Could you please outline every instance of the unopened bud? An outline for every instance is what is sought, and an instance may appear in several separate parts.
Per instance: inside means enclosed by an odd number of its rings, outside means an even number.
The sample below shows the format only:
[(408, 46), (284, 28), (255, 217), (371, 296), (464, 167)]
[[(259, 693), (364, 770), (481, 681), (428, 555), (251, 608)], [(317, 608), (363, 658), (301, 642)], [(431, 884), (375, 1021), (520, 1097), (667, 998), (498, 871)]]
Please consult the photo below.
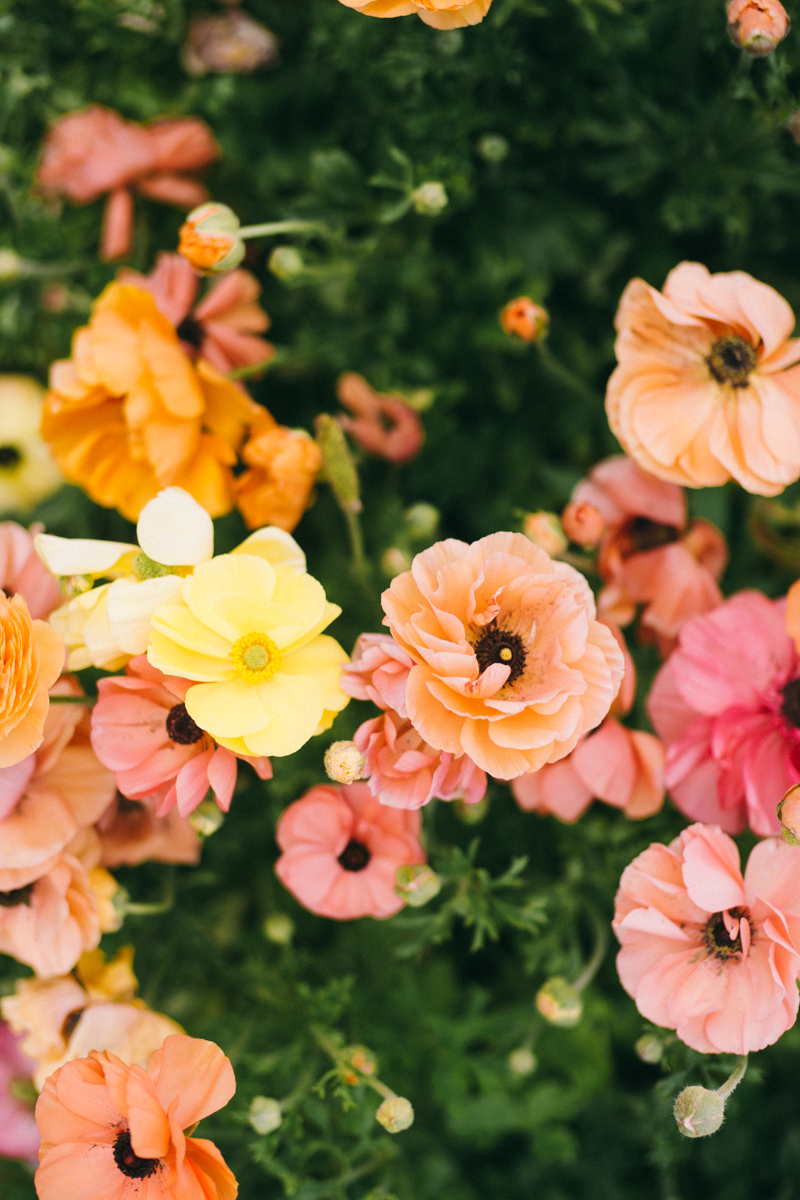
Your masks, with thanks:
[(389, 578), (393, 578), (398, 575), (410, 569), (411, 565), (411, 556), (406, 552), (398, 547), (390, 547), (384, 553), (381, 558), (381, 566), (383, 571)]
[(178, 251), (201, 274), (219, 274), (232, 270), (240, 264), (245, 254), (244, 241), (239, 237), (240, 221), (236, 214), (227, 205), (211, 202), (195, 208), (180, 229)]
[(781, 826), (782, 837), (789, 844), (795, 846), (800, 845), (800, 785), (795, 785), (787, 791), (777, 807), (776, 813)]
[(487, 162), (494, 163), (498, 163), (504, 160), (509, 152), (509, 144), (506, 138), (498, 134), (484, 134), (478, 142), (478, 152)]
[(268, 264), (269, 269), (275, 276), (283, 281), (288, 281), (300, 275), (305, 269), (305, 264), (301, 254), (297, 249), (291, 246), (278, 246), (271, 253)]
[(789, 31), (791, 23), (788, 15), (779, 0), (732, 0), (727, 9), (727, 26), (729, 35), (734, 44), (753, 57), (761, 57), (773, 52)]
[(351, 784), (363, 778), (365, 767), (365, 761), (363, 755), (354, 742), (342, 740), (331, 744), (326, 751), (324, 757), (324, 768), (329, 778), (340, 784)]
[(434, 506), (425, 502), (418, 502), (407, 509), (404, 514), (404, 521), (410, 537), (416, 540), (424, 540), (432, 538), (435, 534), (440, 520), (440, 511)]
[(434, 216), (439, 214), (449, 203), (448, 195), (443, 185), (436, 181), (429, 181), (422, 184), (412, 191), (411, 198), (416, 212), (422, 215)]
[(680, 1131), (684, 1136), (692, 1138), (704, 1137), (714, 1133), (721, 1127), (724, 1117), (725, 1102), (716, 1092), (697, 1085), (686, 1087), (678, 1096), (674, 1106), (674, 1115)]
[(505, 333), (511, 336), (515, 336), (528, 343), (543, 339), (547, 333), (550, 319), (547, 311), (529, 297), (523, 296), (510, 301), (500, 312), (500, 323)]
[(656, 1035), (650, 1034), (645, 1034), (636, 1041), (635, 1048), (636, 1053), (640, 1060), (646, 1063), (653, 1064), (660, 1062), (663, 1056), (664, 1048), (664, 1044), (661, 1038)]
[(267, 939), (277, 945), (288, 945), (293, 937), (295, 926), (291, 918), (284, 914), (277, 913), (268, 916), (264, 922), (263, 929), (264, 934)]
[(360, 512), (362, 508), (359, 492), (359, 481), (354, 461), (342, 429), (334, 417), (326, 413), (321, 413), (315, 420), (315, 429), (318, 443), (322, 452), (325, 476), (331, 486), (338, 504), (343, 511), (354, 513)]
[(213, 799), (207, 795), (190, 815), (188, 819), (190, 824), (200, 837), (207, 838), (217, 832), (224, 822), (224, 814)]
[(441, 881), (438, 875), (428, 866), (424, 864), (409, 864), (398, 868), (396, 874), (395, 893), (403, 898), (407, 904), (413, 907), (421, 907), (437, 896), (441, 889)]
[(537, 1066), (537, 1059), (534, 1053), (527, 1047), (520, 1047), (509, 1054), (507, 1062), (508, 1067), (512, 1074), (522, 1077), (526, 1076), (534, 1072)]
[(0, 249), (0, 280), (5, 282), (13, 280), (24, 274), (27, 263), (14, 251), (10, 249)]
[(575, 544), (585, 548), (593, 547), (598, 544), (606, 528), (606, 522), (601, 512), (593, 505), (585, 501), (571, 501), (564, 510), (561, 517), (561, 526), (568, 539)]
[(569, 1028), (577, 1025), (582, 1016), (583, 1006), (579, 993), (574, 986), (562, 977), (553, 977), (541, 988), (536, 997), (536, 1006), (541, 1015), (549, 1022), (559, 1027)]
[(78, 575), (61, 576), (58, 581), (61, 592), (67, 599), (71, 599), (81, 594), (90, 590), (93, 586), (94, 581), (92, 576), (87, 574)]
[[(359, 1045), (344, 1047), (341, 1053), (345, 1064), (351, 1066), (362, 1075), (371, 1076), (377, 1073), (377, 1060), (369, 1048)], [(358, 1082), (357, 1077), (353, 1082)]]
[(489, 800), (485, 797), (475, 803), (468, 803), (462, 798), (455, 799), (453, 803), (453, 812), (462, 823), (468, 826), (475, 825), (484, 820), (489, 810)]
[(248, 1112), (248, 1121), (257, 1134), (265, 1135), (277, 1129), (282, 1123), (282, 1113), (280, 1104), (276, 1099), (262, 1096), (255, 1096), (251, 1103)]
[(568, 543), (558, 516), (554, 513), (545, 511), (539, 511), (526, 515), (523, 524), (523, 533), (532, 541), (553, 558), (561, 554), (567, 549)]
[(409, 1128), (414, 1120), (414, 1111), (410, 1102), (402, 1097), (392, 1097), (383, 1101), (376, 1113), (376, 1119), (389, 1133), (394, 1134), (401, 1132)]

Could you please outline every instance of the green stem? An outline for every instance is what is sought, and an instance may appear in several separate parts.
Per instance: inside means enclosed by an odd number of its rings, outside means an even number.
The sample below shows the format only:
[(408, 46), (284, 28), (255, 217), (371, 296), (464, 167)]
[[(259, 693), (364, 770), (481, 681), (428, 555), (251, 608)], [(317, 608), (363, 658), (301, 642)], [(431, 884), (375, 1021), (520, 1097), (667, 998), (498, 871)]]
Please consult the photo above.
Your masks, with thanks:
[(362, 580), (366, 580), (367, 572), (362, 530), (359, 514), (350, 508), (343, 509), (347, 526), (354, 572)]
[(746, 1054), (737, 1057), (737, 1065), (733, 1072), (726, 1082), (716, 1090), (716, 1094), (723, 1100), (727, 1100), (743, 1078), (746, 1072), (748, 1064), (748, 1055)]
[(605, 956), (608, 943), (608, 931), (606, 925), (593, 914), (593, 919), (595, 924), (596, 936), (595, 946), (592, 954), (584, 969), (575, 981), (573, 985), (576, 991), (580, 992), (589, 984), (596, 974)]
[(49, 700), (51, 704), (75, 704), (82, 705), (86, 707), (93, 707), (97, 702), (98, 697), (92, 697), (69, 695), (50, 695)]
[(234, 381), (247, 378), (260, 373), (267, 369), (274, 361), (274, 357), (262, 361), (262, 362), (241, 367), (227, 373), (226, 378)]
[(552, 353), (544, 341), (536, 342), (536, 348), (539, 354), (542, 366), (550, 375), (557, 379), (574, 392), (586, 399), (596, 400), (595, 392), (581, 379), (561, 363)]
[(304, 232), (319, 232), (325, 230), (325, 226), (317, 222), (292, 220), (269, 222), (242, 227), (238, 231), (239, 238), (245, 239), (254, 237), (278, 235), (283, 233)]

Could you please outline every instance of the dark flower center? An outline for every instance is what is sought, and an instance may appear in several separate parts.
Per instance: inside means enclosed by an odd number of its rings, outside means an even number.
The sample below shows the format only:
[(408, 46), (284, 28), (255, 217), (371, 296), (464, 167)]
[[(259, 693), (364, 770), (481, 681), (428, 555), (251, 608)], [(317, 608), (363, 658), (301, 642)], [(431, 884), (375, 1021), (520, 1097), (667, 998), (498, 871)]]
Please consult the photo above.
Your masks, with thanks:
[(782, 688), (782, 696), (781, 713), (788, 723), (796, 728), (800, 728), (800, 677), (789, 682)]
[(166, 721), (166, 729), (171, 740), (182, 745), (194, 744), (203, 738), (204, 734), (202, 730), (189, 715), (184, 703), (178, 703), (169, 711)]
[(4, 445), (0, 445), (0, 468), (12, 468), (18, 465), (22, 457), (20, 450), (15, 446), (8, 444)]
[(61, 1033), (64, 1041), (68, 1041), (75, 1029), (79, 1021), (82, 1014), (86, 1009), (80, 1008), (69, 1013), (66, 1017), (63, 1023)]
[(519, 635), (502, 630), (491, 624), (473, 646), (481, 674), (491, 665), (497, 663), (510, 667), (510, 672), (505, 684), (511, 684), (524, 672), (526, 661), (525, 647)]
[(712, 376), (720, 383), (728, 383), (735, 387), (747, 386), (749, 375), (756, 365), (757, 361), (756, 351), (752, 345), (739, 335), (728, 335), (715, 342), (706, 361)]
[(674, 526), (655, 522), (644, 516), (636, 516), (628, 524), (627, 532), (630, 540), (630, 553), (648, 551), (678, 541), (681, 532)]
[[(708, 948), (718, 959), (725, 960), (742, 951), (742, 944), (740, 932), (732, 940), (726, 926), (723, 913), (719, 912), (712, 915), (707, 922), (705, 930), (705, 941)], [(748, 914), (745, 908), (735, 908), (728, 911), (732, 917), (746, 919)]]
[(371, 854), (368, 848), (362, 843), (352, 839), (338, 858), (338, 862), (345, 871), (357, 872), (366, 868), (371, 858)]
[(161, 1160), (157, 1158), (139, 1158), (132, 1149), (129, 1129), (124, 1129), (118, 1134), (114, 1146), (113, 1154), (116, 1165), (125, 1176), (136, 1179), (148, 1178), (161, 1168)]
[(193, 315), (189, 314), (184, 319), (178, 326), (176, 331), (179, 339), (187, 343), (197, 350), (201, 348), (202, 344), (205, 339), (205, 333), (201, 324), (195, 319)]
[(24, 904), (29, 905), (34, 885), (35, 884), (31, 883), (26, 886), (8, 891), (0, 892), (0, 907), (5, 908), (12, 908)]

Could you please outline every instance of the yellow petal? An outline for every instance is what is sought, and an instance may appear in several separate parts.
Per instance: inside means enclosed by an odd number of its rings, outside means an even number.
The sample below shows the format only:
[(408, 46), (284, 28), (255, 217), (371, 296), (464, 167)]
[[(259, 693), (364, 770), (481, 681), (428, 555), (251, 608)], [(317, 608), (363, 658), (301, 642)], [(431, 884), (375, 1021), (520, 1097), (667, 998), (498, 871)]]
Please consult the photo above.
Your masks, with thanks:
[(137, 526), (138, 543), (149, 557), (159, 564), (195, 566), (212, 558), (214, 536), (212, 520), (206, 511), (183, 489), (172, 487), (163, 490), (143, 508)]
[(137, 545), (90, 539), (74, 539), (45, 534), (37, 534), (34, 540), (35, 551), (54, 575), (63, 576), (83, 574), (102, 575), (114, 567), (126, 554), (139, 552)]
[(276, 575), (274, 568), (263, 559), (247, 555), (221, 555), (206, 563), (200, 564), (185, 582), (183, 593), (184, 600), (197, 618), (223, 637), (235, 642), (240, 635), (236, 628), (219, 615), (218, 604), (228, 597), (250, 597), (269, 602), (275, 589)]
[(270, 714), (264, 705), (260, 688), (236, 678), (220, 682), (198, 684), (187, 691), (185, 701), (188, 713), (197, 724), (215, 737), (244, 737), (264, 728), (270, 720)]
[(120, 579), (111, 583), (107, 596), (107, 606), (108, 618), (116, 641), (121, 650), (130, 655), (143, 654), (147, 647), (153, 613), (160, 606), (180, 599), (183, 581), (179, 576), (170, 575), (138, 582)]
[(322, 634), (301, 648), (283, 656), (279, 673), (297, 676), (311, 676), (318, 682), (322, 690), (325, 710), (340, 711), (349, 703), (349, 698), (340, 688), (341, 665), (348, 661), (348, 656), (337, 642), (331, 637)]
[(306, 559), (302, 550), (290, 534), (275, 526), (267, 526), (254, 532), (231, 553), (238, 554), (242, 553), (264, 558), (274, 566), (286, 566), (301, 572), (306, 572)]
[(284, 756), (294, 753), (312, 736), (320, 721), (324, 708), (322, 689), (316, 679), (306, 676), (291, 676), (280, 671), (268, 682), (257, 686), (260, 699), (269, 716), (269, 722), (259, 731), (243, 735), (250, 755)]

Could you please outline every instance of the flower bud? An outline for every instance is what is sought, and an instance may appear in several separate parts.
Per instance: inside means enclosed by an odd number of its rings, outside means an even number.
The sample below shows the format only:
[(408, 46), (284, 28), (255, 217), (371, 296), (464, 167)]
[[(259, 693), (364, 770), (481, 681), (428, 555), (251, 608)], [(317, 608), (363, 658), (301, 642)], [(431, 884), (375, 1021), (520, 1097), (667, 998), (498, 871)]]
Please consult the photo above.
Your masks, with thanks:
[(795, 846), (800, 845), (800, 785), (795, 785), (788, 789), (783, 798), (777, 806), (776, 814), (781, 824), (781, 831), (783, 839), (789, 844)]
[(340, 508), (345, 512), (358, 513), (362, 508), (359, 491), (359, 480), (354, 461), (341, 426), (331, 414), (321, 413), (315, 420), (316, 439), (322, 452), (325, 476), (333, 491)]
[(547, 333), (550, 318), (546, 310), (526, 295), (510, 301), (501, 311), (500, 322), (505, 333), (530, 343), (544, 338)]
[(285, 245), (276, 247), (271, 253), (268, 264), (269, 270), (279, 279), (285, 282), (294, 279), (305, 270), (305, 264), (301, 254), (295, 247)]
[(553, 512), (540, 511), (526, 515), (523, 524), (523, 533), (532, 541), (552, 557), (562, 554), (567, 548), (568, 543), (558, 516)]
[(411, 556), (405, 551), (398, 547), (394, 546), (387, 549), (381, 557), (381, 567), (384, 573), (387, 577), (392, 578), (410, 569), (411, 565)]
[(256, 1133), (263, 1135), (269, 1134), (278, 1128), (282, 1123), (282, 1113), (280, 1104), (276, 1099), (262, 1096), (255, 1096), (251, 1103), (248, 1112), (248, 1121)]
[(202, 205), (190, 212), (185, 223), (180, 227), (178, 252), (201, 274), (219, 274), (232, 270), (240, 264), (245, 254), (245, 244), (238, 235), (240, 227), (239, 218), (228, 206), (213, 202)]
[(213, 799), (206, 797), (190, 815), (188, 819), (191, 826), (202, 838), (207, 838), (213, 835), (221, 826), (224, 820), (224, 814)]
[(534, 1053), (527, 1047), (523, 1046), (511, 1052), (508, 1057), (507, 1062), (508, 1067), (512, 1074), (522, 1077), (529, 1075), (535, 1071), (537, 1064), (537, 1059)]
[(268, 916), (264, 922), (263, 929), (264, 934), (267, 939), (277, 945), (288, 945), (293, 937), (295, 926), (291, 918), (284, 914), (277, 913)]
[(462, 823), (468, 826), (480, 823), (486, 816), (489, 810), (489, 800), (485, 797), (475, 803), (469, 804), (462, 798), (458, 798), (453, 801), (453, 812)]
[(425, 502), (418, 502), (408, 508), (404, 513), (404, 522), (410, 537), (419, 541), (425, 540), (435, 537), (440, 518), (440, 511), (434, 506)]
[(536, 996), (536, 1006), (541, 1015), (549, 1022), (559, 1027), (569, 1028), (577, 1025), (581, 1018), (583, 1008), (579, 993), (571, 983), (561, 977), (553, 977), (545, 983)]
[(187, 41), (181, 53), (181, 61), (188, 74), (198, 77), (210, 72), (221, 73), (250, 73), (275, 61), (277, 57), (277, 40), (272, 32), (237, 7), (224, 14), (206, 14), (195, 17), (190, 21)]
[(506, 138), (498, 134), (484, 134), (478, 142), (478, 151), (485, 161), (495, 164), (504, 160), (509, 152), (509, 144)]
[(376, 1113), (376, 1119), (390, 1134), (395, 1134), (405, 1130), (410, 1127), (414, 1120), (414, 1111), (410, 1102), (402, 1097), (392, 1097), (383, 1101)]
[(561, 525), (565, 534), (570, 541), (584, 548), (594, 547), (598, 544), (606, 528), (605, 518), (595, 506), (585, 501), (572, 501), (567, 506), (561, 516)]
[(363, 778), (365, 767), (365, 761), (363, 755), (354, 742), (342, 740), (331, 743), (324, 755), (324, 767), (329, 778), (340, 784), (351, 784)]
[(753, 57), (761, 57), (773, 52), (790, 30), (790, 19), (779, 0), (732, 0), (727, 9), (727, 26), (729, 35), (734, 44)]
[(14, 280), (26, 273), (26, 268), (28, 264), (14, 251), (10, 249), (0, 249), (0, 280), (7, 282)]
[(84, 574), (78, 575), (60, 576), (58, 580), (59, 588), (63, 595), (68, 599), (72, 599), (81, 594), (90, 590), (94, 584), (94, 579), (92, 575)]
[(421, 907), (434, 898), (441, 891), (441, 881), (438, 875), (428, 866), (424, 864), (412, 864), (399, 867), (396, 873), (395, 893), (400, 896), (412, 907)]
[(661, 1038), (653, 1034), (645, 1034), (637, 1040), (635, 1047), (636, 1053), (640, 1060), (646, 1063), (653, 1064), (660, 1062), (663, 1056), (664, 1048), (664, 1044)]
[(446, 190), (440, 182), (434, 181), (428, 181), (420, 185), (411, 192), (411, 198), (416, 212), (422, 215), (436, 216), (448, 205), (449, 199)]
[(359, 1045), (352, 1045), (344, 1048), (341, 1053), (344, 1063), (351, 1066), (362, 1075), (371, 1076), (377, 1073), (377, 1061), (369, 1048)]
[[(72, 303), (72, 297), (66, 286), (60, 283), (53, 283), (43, 289), (40, 296), (40, 304), (46, 311), (56, 314), (67, 311)], [(2, 274), (2, 267), (0, 267), (0, 277)], [(0, 252), (0, 260), (2, 257), (2, 252)]]
[(684, 1136), (692, 1138), (704, 1137), (716, 1132), (723, 1124), (725, 1102), (717, 1093), (698, 1085), (686, 1087), (678, 1096), (674, 1106), (674, 1115), (680, 1131)]

